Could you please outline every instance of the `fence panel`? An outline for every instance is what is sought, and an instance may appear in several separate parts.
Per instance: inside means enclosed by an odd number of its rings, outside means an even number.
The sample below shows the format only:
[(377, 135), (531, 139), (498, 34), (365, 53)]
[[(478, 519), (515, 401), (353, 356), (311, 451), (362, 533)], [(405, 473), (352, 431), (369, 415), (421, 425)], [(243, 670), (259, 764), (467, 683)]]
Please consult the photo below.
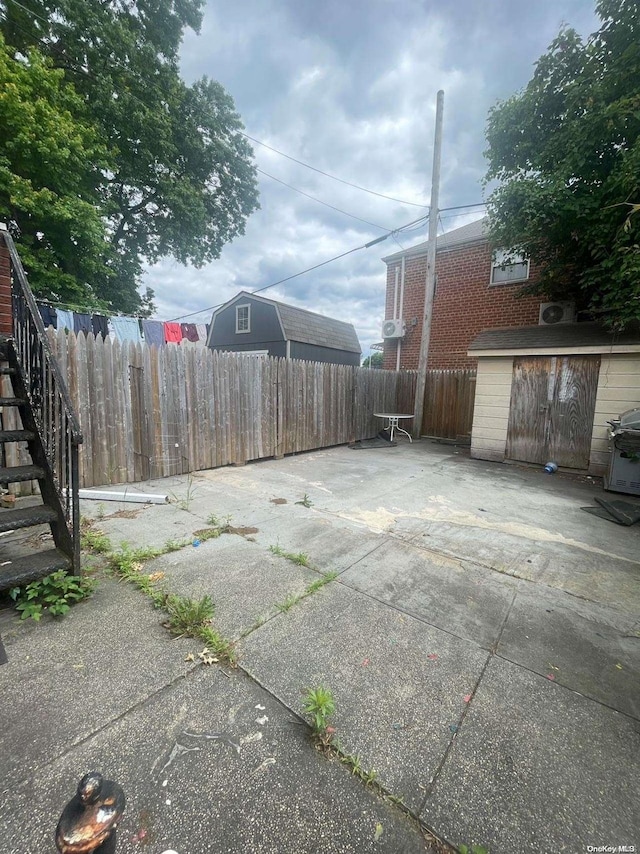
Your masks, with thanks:
[(422, 435), (457, 440), (470, 441), (473, 418), (476, 375), (475, 370), (432, 370), (427, 372), (427, 379), (422, 427)]

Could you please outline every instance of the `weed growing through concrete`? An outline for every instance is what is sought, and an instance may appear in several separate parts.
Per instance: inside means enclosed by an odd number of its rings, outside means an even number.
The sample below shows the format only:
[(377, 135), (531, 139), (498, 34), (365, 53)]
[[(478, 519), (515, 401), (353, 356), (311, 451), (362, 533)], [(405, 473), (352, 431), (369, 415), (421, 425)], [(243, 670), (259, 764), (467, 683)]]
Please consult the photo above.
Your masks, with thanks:
[(171, 633), (179, 637), (186, 636), (192, 637), (198, 636), (198, 632), (212, 621), (215, 610), (214, 603), (208, 595), (203, 596), (200, 600), (170, 594), (166, 596), (165, 609), (169, 616), (168, 628)]
[(92, 527), (84, 526), (81, 530), (81, 549), (83, 551), (95, 554), (105, 554), (111, 551), (112, 547), (110, 541), (104, 533), (99, 530)]
[(222, 532), (219, 527), (209, 527), (194, 531), (193, 537), (199, 539), (202, 543), (210, 539), (218, 538)]
[(489, 854), (489, 849), (483, 845), (473, 844), (470, 847), (465, 844), (461, 844), (459, 847), (460, 854)]
[(44, 578), (19, 587), (15, 587), (9, 590), (9, 596), (13, 600), (22, 620), (30, 618), (37, 622), (46, 613), (56, 617), (62, 617), (69, 611), (72, 605), (89, 597), (95, 588), (95, 580), (86, 577), (76, 578), (62, 569)]
[(297, 565), (308, 567), (310, 566), (309, 556), (305, 553), (301, 552), (297, 553), (287, 552), (282, 549), (278, 544), (269, 546), (269, 551), (274, 554), (288, 560)]
[(275, 607), (282, 613), (288, 612), (292, 607), (305, 598), (316, 592), (324, 586), (332, 581), (337, 577), (337, 573), (333, 572), (329, 572), (324, 574), (319, 578), (308, 585), (302, 593), (296, 594), (289, 594), (286, 599), (279, 603), (275, 603)]
[(301, 505), (307, 508), (310, 508), (313, 504), (308, 494), (306, 493), (305, 493), (302, 500), (295, 502), (297, 505)]
[(195, 497), (195, 493), (197, 492), (197, 488), (194, 484), (193, 476), (189, 473), (187, 481), (187, 487), (184, 496), (180, 497), (173, 493), (170, 493), (172, 498), (179, 508), (184, 511), (189, 512), (192, 503)]
[(313, 736), (321, 745), (329, 745), (332, 737), (330, 725), (330, 720), (335, 711), (335, 704), (332, 693), (329, 689), (320, 686), (316, 688), (309, 688), (304, 692), (303, 707), (306, 714), (310, 716)]

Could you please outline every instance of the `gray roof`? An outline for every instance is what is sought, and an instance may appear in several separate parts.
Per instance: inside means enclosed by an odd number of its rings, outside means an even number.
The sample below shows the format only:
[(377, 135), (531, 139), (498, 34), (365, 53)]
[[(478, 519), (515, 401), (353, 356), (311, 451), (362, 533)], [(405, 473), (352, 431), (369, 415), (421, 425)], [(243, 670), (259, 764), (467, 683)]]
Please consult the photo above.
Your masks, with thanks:
[[(445, 251), (466, 244), (480, 242), (488, 239), (487, 228), (488, 219), (486, 217), (437, 236), (437, 251)], [(427, 254), (428, 241), (424, 241), (416, 245), (383, 258), (384, 263), (411, 256)]]
[(324, 316), (310, 311), (246, 292), (241, 292), (231, 302), (241, 297), (246, 298), (257, 299), (275, 306), (280, 318), (286, 339), (361, 354), (361, 347), (353, 324)]
[(503, 350), (546, 348), (558, 348), (596, 346), (608, 347), (633, 344), (640, 345), (640, 329), (634, 324), (624, 332), (613, 333), (597, 323), (585, 322), (586, 323), (560, 324), (548, 326), (534, 326), (514, 328), (485, 329), (469, 344), (469, 351), (488, 350)]

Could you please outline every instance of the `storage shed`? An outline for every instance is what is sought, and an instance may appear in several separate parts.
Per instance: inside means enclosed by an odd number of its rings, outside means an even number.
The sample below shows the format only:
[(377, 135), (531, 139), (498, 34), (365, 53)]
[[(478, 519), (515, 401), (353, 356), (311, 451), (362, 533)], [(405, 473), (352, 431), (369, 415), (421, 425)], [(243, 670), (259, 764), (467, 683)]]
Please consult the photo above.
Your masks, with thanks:
[(241, 292), (213, 313), (207, 345), (213, 349), (249, 353), (329, 363), (359, 366), (361, 349), (354, 325), (246, 292)]
[(498, 461), (511, 460), (539, 464), (554, 461), (559, 466), (604, 476), (609, 462), (608, 422), (627, 410), (640, 406), (640, 329), (637, 325), (623, 333), (612, 333), (594, 322), (563, 325), (484, 330), (471, 343), (468, 353), (478, 361), (471, 449), (471, 457)]

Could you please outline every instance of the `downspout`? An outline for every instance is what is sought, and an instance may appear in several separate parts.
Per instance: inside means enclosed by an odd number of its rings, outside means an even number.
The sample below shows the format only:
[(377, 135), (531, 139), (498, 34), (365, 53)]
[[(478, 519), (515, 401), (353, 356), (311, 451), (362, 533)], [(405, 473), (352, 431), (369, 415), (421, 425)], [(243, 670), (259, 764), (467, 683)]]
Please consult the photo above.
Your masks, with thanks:
[[(397, 316), (398, 319), (402, 320), (403, 314), (403, 303), (405, 279), (405, 257), (403, 254), (401, 261), (401, 274), (400, 291), (399, 312)], [(397, 347), (396, 370), (400, 371), (401, 347), (401, 338), (397, 338)]]

